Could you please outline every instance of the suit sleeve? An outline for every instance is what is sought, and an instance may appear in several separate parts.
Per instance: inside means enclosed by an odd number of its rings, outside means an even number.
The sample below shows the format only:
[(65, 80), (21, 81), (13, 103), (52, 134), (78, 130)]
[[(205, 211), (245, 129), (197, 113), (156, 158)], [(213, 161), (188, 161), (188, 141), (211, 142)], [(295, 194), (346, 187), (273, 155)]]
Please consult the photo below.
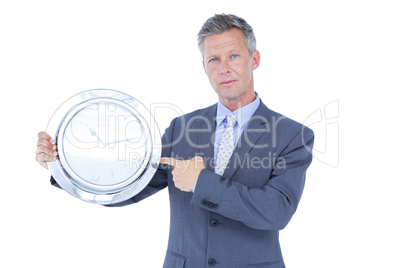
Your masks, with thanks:
[(262, 230), (281, 230), (287, 225), (296, 210), (302, 194), (305, 182), (306, 171), (312, 160), (311, 150), (313, 146), (314, 136), (313, 132), (309, 129), (305, 127), (305, 131), (300, 132), (281, 153), (281, 162), (276, 164), (272, 172), (267, 184), (260, 188), (250, 188), (238, 182), (234, 182), (205, 169), (200, 174), (191, 202), (192, 204), (222, 215), (228, 218), (239, 221), (251, 228)]

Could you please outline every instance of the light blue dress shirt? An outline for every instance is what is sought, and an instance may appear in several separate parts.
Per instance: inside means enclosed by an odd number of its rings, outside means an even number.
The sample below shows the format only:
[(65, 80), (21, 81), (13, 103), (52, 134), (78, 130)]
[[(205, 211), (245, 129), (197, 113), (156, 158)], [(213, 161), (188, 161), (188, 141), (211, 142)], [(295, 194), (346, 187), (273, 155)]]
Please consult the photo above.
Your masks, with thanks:
[[(233, 113), (236, 118), (236, 123), (234, 127), (235, 135), (235, 146), (240, 138), (247, 124), (259, 106), (260, 104), (260, 99), (256, 91), (256, 99), (252, 102), (232, 112), (219, 100), (217, 106), (216, 123), (214, 145), (214, 163), (216, 163), (216, 156), (217, 158), (220, 143), (227, 124), (226, 117), (229, 113)], [(193, 188), (193, 193), (195, 189), (197, 182), (196, 182)]]
[[(233, 112), (236, 118), (236, 123), (234, 127), (235, 135), (235, 146), (240, 138), (248, 122), (257, 109), (260, 104), (260, 98), (256, 92), (256, 99), (252, 102), (238, 109)], [(216, 160), (220, 143), (227, 124), (226, 117), (229, 113), (233, 113), (219, 100), (217, 107), (217, 113), (215, 133), (214, 148), (214, 159)]]

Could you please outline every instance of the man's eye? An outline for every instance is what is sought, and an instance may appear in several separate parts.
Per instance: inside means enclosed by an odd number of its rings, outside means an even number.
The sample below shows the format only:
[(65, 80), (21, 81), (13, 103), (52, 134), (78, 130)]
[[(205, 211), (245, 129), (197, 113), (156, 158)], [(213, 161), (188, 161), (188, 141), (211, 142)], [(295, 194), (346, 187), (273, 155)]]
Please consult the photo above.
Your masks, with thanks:
[(232, 54), (232, 58), (238, 58), (240, 56), (238, 54), (234, 54), (233, 56)]
[(216, 62), (217, 60), (218, 59), (214, 58), (209, 61), (211, 62)]

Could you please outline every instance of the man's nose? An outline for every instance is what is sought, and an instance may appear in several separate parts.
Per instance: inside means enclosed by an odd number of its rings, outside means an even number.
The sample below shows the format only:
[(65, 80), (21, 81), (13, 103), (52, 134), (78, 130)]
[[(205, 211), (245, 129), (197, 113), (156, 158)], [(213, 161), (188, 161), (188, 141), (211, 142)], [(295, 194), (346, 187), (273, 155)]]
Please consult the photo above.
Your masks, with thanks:
[(231, 72), (230, 64), (228, 60), (222, 60), (220, 63), (220, 74), (226, 74)]

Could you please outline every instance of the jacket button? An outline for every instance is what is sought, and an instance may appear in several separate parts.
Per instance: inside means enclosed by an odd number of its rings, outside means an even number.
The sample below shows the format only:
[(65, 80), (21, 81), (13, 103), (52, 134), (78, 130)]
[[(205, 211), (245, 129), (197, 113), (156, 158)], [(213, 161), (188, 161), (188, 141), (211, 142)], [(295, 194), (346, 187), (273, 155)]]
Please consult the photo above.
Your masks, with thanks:
[(215, 266), (216, 262), (216, 260), (212, 258), (208, 260), (208, 265), (211, 266)]
[(211, 226), (215, 227), (216, 226), (217, 226), (219, 222), (215, 219), (214, 219), (210, 221)]

